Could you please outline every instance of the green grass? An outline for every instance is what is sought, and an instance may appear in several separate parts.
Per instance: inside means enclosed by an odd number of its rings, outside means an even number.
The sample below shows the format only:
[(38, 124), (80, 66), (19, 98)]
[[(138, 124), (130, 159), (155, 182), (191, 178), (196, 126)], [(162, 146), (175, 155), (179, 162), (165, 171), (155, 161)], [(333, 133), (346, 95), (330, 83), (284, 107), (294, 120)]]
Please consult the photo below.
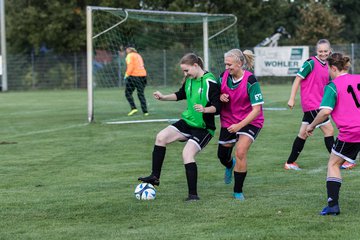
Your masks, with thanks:
[[(154, 89), (147, 89), (150, 116), (145, 118), (140, 114), (133, 117), (125, 116), (129, 109), (122, 89), (95, 92), (95, 113), (96, 123), (87, 125), (86, 91), (60, 91), (12, 92), (0, 94), (0, 152), (0, 215), (0, 239), (241, 239), (359, 239), (358, 221), (360, 213), (359, 201), (360, 181), (358, 168), (343, 172), (344, 181), (340, 196), (342, 214), (336, 217), (317, 215), (326, 203), (325, 179), (328, 156), (319, 130), (315, 131), (315, 136), (308, 140), (298, 162), (304, 170), (300, 172), (284, 171), (283, 165), (288, 156), (293, 140), (297, 134), (302, 115), (299, 105), (292, 111), (265, 111), (265, 125), (257, 140), (250, 150), (248, 158), (248, 174), (244, 189), (246, 202), (237, 202), (231, 198), (232, 185), (223, 185), (223, 169), (217, 158), (217, 135), (197, 158), (199, 172), (198, 191), (202, 201), (188, 204), (183, 201), (187, 194), (187, 187), (181, 153), (184, 143), (174, 143), (168, 147), (157, 197), (154, 201), (138, 201), (133, 194), (139, 176), (149, 174), (151, 167), (151, 154), (156, 133), (169, 124), (163, 123), (112, 125), (103, 124), (108, 120), (179, 118), (185, 102), (157, 102), (149, 96)], [(263, 85), (265, 107), (285, 107), (291, 85)], [(178, 88), (169, 88), (163, 92), (173, 91)]]

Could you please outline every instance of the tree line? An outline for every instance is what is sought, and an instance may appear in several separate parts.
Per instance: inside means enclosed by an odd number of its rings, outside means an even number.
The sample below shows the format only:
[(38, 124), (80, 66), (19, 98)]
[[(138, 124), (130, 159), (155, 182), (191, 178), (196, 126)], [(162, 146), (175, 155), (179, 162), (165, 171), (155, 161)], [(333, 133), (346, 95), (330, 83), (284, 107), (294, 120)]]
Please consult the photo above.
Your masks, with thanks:
[(57, 53), (77, 52), (86, 50), (86, 6), (98, 6), (120, 8), (191, 12), (198, 12), (230, 14), (236, 15), (238, 19), (237, 23), (238, 37), (241, 46), (253, 47), (274, 32), (277, 27), (283, 26), (293, 37), (281, 39), (280, 45), (314, 45), (319, 38), (328, 38), (332, 44), (351, 43), (358, 43), (360, 39), (360, 13), (360, 5), (354, 0), (249, 0), (153, 0), (70, 0), (66, 1), (54, 0), (5, 0), (5, 7), (7, 48), (9, 53), (27, 53), (31, 52), (38, 54), (43, 48), (50, 49)]

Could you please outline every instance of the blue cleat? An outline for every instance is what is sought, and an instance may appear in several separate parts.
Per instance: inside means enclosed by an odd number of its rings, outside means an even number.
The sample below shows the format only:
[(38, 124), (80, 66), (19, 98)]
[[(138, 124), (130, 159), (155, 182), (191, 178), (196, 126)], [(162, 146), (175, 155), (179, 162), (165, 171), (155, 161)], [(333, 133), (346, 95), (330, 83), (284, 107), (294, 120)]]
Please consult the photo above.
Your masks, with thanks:
[(242, 201), (246, 200), (245, 199), (245, 198), (243, 194), (244, 193), (233, 193), (233, 195), (234, 199)]
[(235, 164), (236, 160), (235, 162), (235, 158), (232, 158), (232, 167), (230, 168), (225, 168), (224, 180), (225, 184), (230, 184), (232, 180), (233, 171)]
[(320, 215), (333, 215), (335, 216), (340, 214), (340, 210), (339, 205), (336, 205), (332, 207), (326, 206), (320, 213)]

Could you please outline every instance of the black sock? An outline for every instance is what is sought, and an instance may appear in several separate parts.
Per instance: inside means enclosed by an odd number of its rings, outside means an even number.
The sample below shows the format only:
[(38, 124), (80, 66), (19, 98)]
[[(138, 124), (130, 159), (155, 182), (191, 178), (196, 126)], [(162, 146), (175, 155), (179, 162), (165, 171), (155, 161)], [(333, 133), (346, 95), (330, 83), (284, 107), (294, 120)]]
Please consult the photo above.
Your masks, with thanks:
[(295, 139), (293, 144), (291, 153), (287, 161), (288, 164), (294, 163), (297, 159), (299, 155), (303, 149), (304, 145), (306, 140), (301, 138), (297, 136)]
[(333, 146), (334, 142), (334, 137), (332, 136), (327, 136), (329, 137), (324, 137), (324, 139), (325, 145), (329, 153), (331, 153), (331, 150)]
[(234, 178), (235, 182), (234, 187), (234, 192), (237, 193), (241, 193), (243, 192), (242, 187), (243, 189), (243, 184), (247, 174), (247, 172), (238, 172), (234, 171)]
[(193, 195), (197, 195), (197, 164), (194, 162), (183, 165), (185, 166), (187, 182), (188, 186), (189, 194)]
[(158, 179), (160, 178), (161, 170), (164, 160), (166, 151), (166, 147), (160, 146), (155, 145), (153, 150), (152, 157), (152, 175), (156, 176)]
[(328, 206), (331, 207), (338, 204), (339, 194), (340, 189), (342, 180), (338, 178), (327, 178), (326, 187), (327, 187), (328, 201)]
[(222, 165), (223, 165), (227, 168), (231, 168), (233, 164), (232, 158), (231, 154), (232, 154), (233, 147), (226, 147), (222, 145), (219, 144), (218, 147), (218, 157)]

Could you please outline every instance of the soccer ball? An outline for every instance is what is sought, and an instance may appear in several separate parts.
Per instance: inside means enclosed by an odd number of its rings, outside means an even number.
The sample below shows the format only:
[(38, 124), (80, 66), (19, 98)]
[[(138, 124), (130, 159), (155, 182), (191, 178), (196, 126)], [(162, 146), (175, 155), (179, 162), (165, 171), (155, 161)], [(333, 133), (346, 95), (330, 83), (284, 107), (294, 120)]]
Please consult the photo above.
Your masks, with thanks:
[(139, 200), (151, 200), (155, 199), (156, 195), (156, 191), (153, 185), (149, 183), (140, 183), (140, 184), (136, 186), (134, 193), (136, 198)]

